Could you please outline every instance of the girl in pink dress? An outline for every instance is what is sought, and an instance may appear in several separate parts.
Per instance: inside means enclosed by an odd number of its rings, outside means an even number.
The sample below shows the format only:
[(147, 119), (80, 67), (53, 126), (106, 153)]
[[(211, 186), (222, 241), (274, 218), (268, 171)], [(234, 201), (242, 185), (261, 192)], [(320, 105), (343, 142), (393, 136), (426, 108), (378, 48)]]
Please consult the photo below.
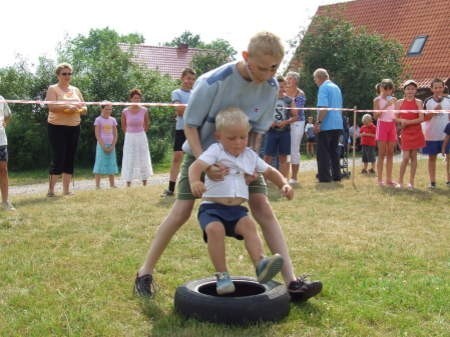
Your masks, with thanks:
[[(375, 119), (377, 120), (376, 131), (376, 139), (378, 147), (377, 174), (379, 186), (395, 186), (397, 183), (393, 182), (392, 175), (394, 151), (397, 142), (397, 132), (395, 118), (394, 106), (397, 100), (393, 95), (394, 87), (394, 82), (390, 79), (383, 79), (377, 88), (377, 91), (379, 88), (379, 94), (373, 101), (373, 109), (377, 110), (374, 114)], [(383, 173), (384, 163), (386, 163), (386, 181), (383, 180)]]
[(403, 155), (400, 167), (399, 180), (397, 187), (403, 187), (403, 180), (407, 165), (410, 161), (410, 181), (408, 185), (410, 189), (414, 188), (414, 181), (417, 165), (417, 152), (425, 146), (425, 140), (420, 123), (424, 120), (424, 114), (420, 112), (414, 112), (414, 110), (422, 110), (423, 102), (415, 97), (417, 90), (417, 83), (412, 80), (408, 80), (403, 84), (404, 98), (397, 101), (395, 106), (396, 110), (406, 110), (403, 112), (397, 112), (396, 120), (401, 126), (401, 130), (400, 134), (401, 142), (401, 147)]

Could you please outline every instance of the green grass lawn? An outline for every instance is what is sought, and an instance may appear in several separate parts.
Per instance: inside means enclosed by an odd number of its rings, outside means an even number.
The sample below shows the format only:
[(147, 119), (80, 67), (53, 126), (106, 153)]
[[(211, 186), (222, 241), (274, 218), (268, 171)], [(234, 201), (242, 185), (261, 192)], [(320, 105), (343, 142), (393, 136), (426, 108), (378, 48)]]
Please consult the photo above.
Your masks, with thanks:
[[(438, 190), (427, 191), (426, 161), (420, 161), (416, 182), (417, 190), (411, 191), (377, 187), (374, 179), (355, 174), (356, 189), (348, 179), (341, 184), (315, 184), (313, 172), (302, 173), (294, 201), (281, 199), (276, 189), (269, 192), (272, 205), (283, 227), (297, 273), (310, 273), (324, 282), (324, 289), (320, 295), (303, 304), (292, 304), (289, 316), (280, 322), (259, 324), (246, 327), (233, 327), (186, 320), (173, 311), (173, 297), (176, 287), (189, 280), (211, 276), (213, 272), (195, 215), (179, 230), (160, 260), (155, 274), (157, 293), (153, 301), (140, 300), (132, 295), (132, 287), (136, 271), (142, 262), (154, 233), (171, 206), (171, 201), (158, 198), (163, 186), (134, 187), (111, 190), (79, 191), (75, 196), (46, 198), (39, 195), (14, 196), (13, 201), (17, 212), (0, 212), (0, 336), (81, 336), (168, 336), (198, 337), (203, 336), (245, 336), (254, 337), (320, 336), (449, 336), (450, 306), (449, 240), (450, 236), (450, 189), (443, 185), (443, 166), (438, 167)], [(253, 276), (253, 270), (242, 242), (227, 238), (227, 253), (231, 274)]]

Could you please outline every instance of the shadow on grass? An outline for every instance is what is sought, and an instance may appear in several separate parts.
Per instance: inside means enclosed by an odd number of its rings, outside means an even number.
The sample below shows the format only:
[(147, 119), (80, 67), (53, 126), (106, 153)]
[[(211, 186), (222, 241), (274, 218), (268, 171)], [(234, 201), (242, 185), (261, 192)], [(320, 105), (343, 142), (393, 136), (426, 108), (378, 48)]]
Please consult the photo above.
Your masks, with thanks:
[(390, 195), (407, 195), (415, 197), (416, 199), (423, 200), (431, 200), (432, 198), (432, 193), (428, 190), (411, 189), (405, 188), (398, 188), (390, 187), (382, 186), (384, 187), (380, 187), (383, 194), (384, 193)]
[(317, 182), (315, 185), (315, 189), (318, 191), (335, 190), (341, 188), (345, 187), (344, 186), (342, 182), (330, 182), (326, 183), (322, 182)]
[(14, 205), (19, 211), (22, 206), (24, 206), (40, 204), (46, 204), (52, 202), (54, 202), (63, 198), (64, 198), (64, 196), (60, 195), (56, 195), (52, 197), (47, 197), (45, 194), (43, 195), (20, 200), (16, 202), (14, 202)]

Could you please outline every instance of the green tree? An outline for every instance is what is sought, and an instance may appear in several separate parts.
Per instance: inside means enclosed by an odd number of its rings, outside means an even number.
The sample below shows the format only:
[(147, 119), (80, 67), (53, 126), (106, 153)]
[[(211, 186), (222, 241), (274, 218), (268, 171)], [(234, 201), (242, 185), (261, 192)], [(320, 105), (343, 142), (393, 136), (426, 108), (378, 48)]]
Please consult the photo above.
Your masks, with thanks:
[(308, 98), (309, 106), (314, 105), (317, 88), (312, 80), (312, 74), (318, 67), (327, 69), (332, 80), (340, 86), (344, 97), (344, 106), (350, 108), (354, 106), (363, 109), (371, 108), (375, 92), (374, 85), (384, 78), (390, 78), (397, 82), (403, 70), (401, 60), (403, 48), (396, 40), (387, 40), (380, 35), (370, 34), (363, 28), (356, 28), (348, 22), (327, 17), (317, 17), (313, 21), (308, 32), (301, 38), (301, 42), (294, 55), (302, 65), (299, 71), (301, 75), (301, 85)]
[[(9, 144), (8, 149), (10, 159), (9, 164), (9, 168), (13, 170), (24, 169), (34, 167), (42, 167), (48, 164), (48, 157), (49, 149), (46, 134), (46, 118), (47, 114), (41, 106), (26, 104), (9, 104), (13, 113), (13, 117), (7, 129), (8, 141)], [(12, 99), (41, 99), (39, 92), (43, 87), (40, 79), (44, 80), (44, 78), (34, 74), (28, 69), (26, 62), (22, 60), (12, 66), (0, 69), (0, 91), (5, 98)], [(42, 58), (38, 67), (38, 72), (52, 62)]]
[(187, 45), (192, 48), (204, 48), (204, 44), (201, 40), (200, 35), (196, 34), (195, 35), (191, 32), (189, 31), (185, 31), (179, 36), (174, 38), (171, 42), (165, 43), (166, 46), (177, 47), (181, 45)]
[(208, 43), (201, 41), (200, 35), (187, 31), (185, 31), (179, 36), (173, 39), (172, 41), (165, 44), (166, 46), (177, 47), (184, 44), (192, 48), (203, 49), (194, 55), (191, 66), (196, 72), (198, 76), (234, 59), (236, 52), (229, 42), (220, 38)]
[[(59, 61), (66, 61), (72, 64), (74, 68), (73, 84), (81, 89), (86, 101), (100, 101), (104, 100), (117, 101), (127, 101), (128, 92), (133, 88), (141, 88), (146, 101), (157, 102), (165, 102), (170, 101), (170, 92), (176, 87), (176, 83), (167, 76), (162, 76), (157, 72), (139, 66), (130, 60), (131, 54), (121, 51), (119, 43), (131, 44), (144, 42), (143, 37), (135, 34), (122, 36), (108, 28), (91, 30), (87, 36), (80, 35), (66, 43), (59, 52)], [(150, 146), (153, 162), (159, 162), (169, 150), (172, 135), (169, 131), (173, 122), (172, 114), (160, 112), (168, 109), (156, 108), (150, 108), (153, 123), (149, 132)], [(93, 122), (99, 113), (99, 106), (93, 106), (88, 109), (88, 115), (82, 118), (82, 122), (77, 162), (88, 165), (92, 163), (94, 159), (96, 141), (93, 135)], [(123, 140), (123, 134), (119, 132), (119, 139), (117, 147), (118, 158), (120, 162)], [(114, 115), (120, 121), (120, 113), (123, 107), (114, 107)]]
[(228, 41), (222, 39), (218, 39), (213, 41), (209, 44), (204, 45), (205, 52), (197, 53), (193, 58), (192, 62), (192, 66), (199, 75), (215, 68), (234, 59), (236, 52), (233, 48)]

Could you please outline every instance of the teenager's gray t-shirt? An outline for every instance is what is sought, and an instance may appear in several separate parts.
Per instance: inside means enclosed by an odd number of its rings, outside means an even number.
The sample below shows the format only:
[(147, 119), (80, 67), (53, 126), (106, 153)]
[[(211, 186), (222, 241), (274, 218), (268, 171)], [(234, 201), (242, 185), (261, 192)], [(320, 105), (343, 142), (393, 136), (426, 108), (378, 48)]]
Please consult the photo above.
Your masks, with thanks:
[[(239, 61), (235, 61), (224, 65), (200, 76), (195, 83), (189, 99), (189, 103), (184, 114), (184, 121), (187, 126), (199, 128), (200, 141), (202, 145), (203, 149), (205, 149), (215, 142), (214, 134), (215, 130), (215, 117), (220, 110), (229, 107), (237, 107), (243, 110), (249, 118), (251, 126), (253, 132), (260, 133), (265, 133), (269, 128), (272, 122), (272, 117), (276, 102), (278, 93), (278, 82), (273, 78), (262, 83), (257, 84), (245, 80), (239, 73), (236, 66)], [(187, 141), (183, 144), (183, 151), (192, 154), (192, 153)]]

